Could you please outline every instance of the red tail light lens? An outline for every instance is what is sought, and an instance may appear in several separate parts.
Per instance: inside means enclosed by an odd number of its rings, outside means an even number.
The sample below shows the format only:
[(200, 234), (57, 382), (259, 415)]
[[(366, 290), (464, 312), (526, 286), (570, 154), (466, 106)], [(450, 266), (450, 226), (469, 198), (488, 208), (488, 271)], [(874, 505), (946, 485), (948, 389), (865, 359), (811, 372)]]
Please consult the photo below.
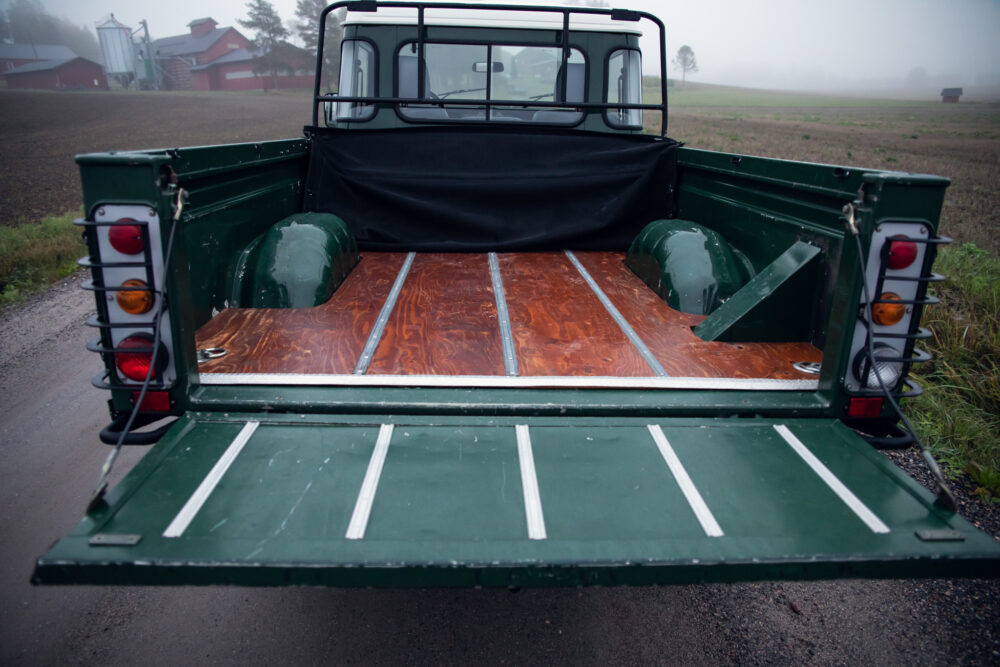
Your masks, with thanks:
[[(133, 255), (141, 253), (144, 249), (141, 226), (137, 224), (118, 224), (113, 226), (109, 227), (108, 236), (109, 242), (114, 249), (124, 254)], [(129, 218), (123, 218), (117, 223), (134, 223), (136, 220)]]
[(905, 237), (896, 236), (891, 238), (886, 262), (889, 269), (897, 270), (904, 269), (913, 264), (917, 257), (917, 247), (916, 243), (906, 240)]
[[(148, 391), (145, 396), (140, 406), (140, 410), (147, 412), (169, 412), (171, 407), (169, 393), (164, 391)], [(139, 401), (140, 391), (132, 391), (132, 398), (133, 403)]]
[(116, 366), (123, 375), (133, 381), (144, 381), (149, 373), (149, 370), (153, 360), (153, 338), (147, 334), (135, 334), (124, 339), (116, 346), (121, 350), (115, 353)]
[(877, 417), (881, 415), (884, 400), (880, 397), (851, 397), (848, 402), (847, 411), (848, 417), (858, 418), (867, 417)]

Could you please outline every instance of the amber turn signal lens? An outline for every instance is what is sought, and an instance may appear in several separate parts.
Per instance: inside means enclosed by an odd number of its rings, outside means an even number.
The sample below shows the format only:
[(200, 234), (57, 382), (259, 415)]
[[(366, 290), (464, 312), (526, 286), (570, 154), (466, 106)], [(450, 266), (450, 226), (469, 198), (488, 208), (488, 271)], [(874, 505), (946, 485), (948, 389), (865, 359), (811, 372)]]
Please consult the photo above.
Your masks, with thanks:
[[(116, 297), (117, 303), (122, 310), (128, 313), (138, 315), (148, 312), (153, 307), (153, 297), (152, 292), (145, 289), (136, 289), (132, 290), (119, 290)], [(144, 281), (136, 279), (132, 279), (124, 282), (122, 286), (127, 287), (147, 288), (147, 284)]]
[[(876, 303), (872, 305), (872, 319), (876, 324), (884, 326), (890, 326), (895, 324), (902, 320), (906, 311), (906, 305), (902, 303)], [(887, 292), (880, 295), (878, 301), (891, 301), (896, 302), (901, 301), (901, 297), (897, 294), (891, 292)]]

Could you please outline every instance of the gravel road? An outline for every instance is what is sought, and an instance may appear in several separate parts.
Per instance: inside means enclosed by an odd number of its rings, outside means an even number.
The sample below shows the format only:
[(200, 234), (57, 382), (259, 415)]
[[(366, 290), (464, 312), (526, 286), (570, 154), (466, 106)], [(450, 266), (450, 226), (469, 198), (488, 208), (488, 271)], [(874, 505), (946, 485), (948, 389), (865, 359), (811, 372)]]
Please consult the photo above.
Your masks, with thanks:
[[(88, 384), (99, 367), (97, 356), (83, 351), (86, 340), (95, 334), (83, 325), (91, 307), (90, 294), (78, 289), (81, 277), (75, 275), (22, 307), (0, 313), (0, 496), (6, 510), (0, 520), (0, 664), (165, 664), (494, 663), (536, 663), (540, 662), (697, 664), (782, 662), (922, 664), (1000, 662), (1000, 583), (977, 581), (854, 581), (599, 589), (522, 590), (356, 590), (212, 588), (32, 588), (28, 582), (34, 558), (78, 521), (107, 449), (97, 441), (97, 431), (106, 423), (105, 395)], [(116, 471), (116, 480), (134, 464), (141, 452), (129, 450)]]

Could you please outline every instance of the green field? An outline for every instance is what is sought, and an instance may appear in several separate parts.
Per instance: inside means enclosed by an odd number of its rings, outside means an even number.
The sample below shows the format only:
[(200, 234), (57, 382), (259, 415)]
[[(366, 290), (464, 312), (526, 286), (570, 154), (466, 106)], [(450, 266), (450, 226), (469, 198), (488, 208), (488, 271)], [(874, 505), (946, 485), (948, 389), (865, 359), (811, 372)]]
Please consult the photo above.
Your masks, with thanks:
[[(900, 106), (925, 106), (933, 102), (907, 101), (891, 101), (867, 97), (848, 97), (811, 93), (802, 93), (764, 90), (688, 82), (683, 85), (679, 81), (669, 80), (668, 99), (670, 108), (681, 107), (791, 107), (795, 108), (826, 107), (862, 108), (884, 106), (888, 103)], [(643, 77), (643, 100), (647, 103), (659, 103), (660, 99), (659, 79), (653, 77)]]

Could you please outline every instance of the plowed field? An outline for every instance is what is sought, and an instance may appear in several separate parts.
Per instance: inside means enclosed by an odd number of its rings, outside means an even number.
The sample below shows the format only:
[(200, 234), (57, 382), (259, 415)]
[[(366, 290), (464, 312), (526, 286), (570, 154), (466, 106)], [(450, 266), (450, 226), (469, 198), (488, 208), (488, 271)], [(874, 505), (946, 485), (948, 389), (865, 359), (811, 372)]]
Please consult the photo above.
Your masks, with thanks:
[[(779, 107), (786, 96), (774, 94), (775, 106), (675, 106), (670, 113), (669, 134), (690, 146), (730, 152), (845, 165), (938, 174), (952, 178), (943, 213), (942, 230), (959, 241), (971, 241), (993, 251), (1000, 251), (1000, 233), (992, 222), (1000, 212), (1000, 105), (975, 103), (957, 105), (866, 102), (855, 107), (835, 106)], [(302, 127), (311, 120), (309, 93), (136, 93), (114, 92), (76, 93), (0, 91), (0, 226), (35, 221), (45, 216), (76, 210), (81, 202), (79, 178), (73, 156), (78, 153), (255, 141), (301, 136)], [(648, 113), (647, 124), (658, 126), (658, 119)], [(755, 101), (768, 92), (756, 91)]]
[(74, 93), (0, 91), (0, 224), (9, 225), (76, 210), (82, 203), (79, 175), (73, 156), (81, 153), (117, 150), (130, 150), (266, 140), (300, 136), (311, 115), (309, 94), (143, 93), (106, 92)]

